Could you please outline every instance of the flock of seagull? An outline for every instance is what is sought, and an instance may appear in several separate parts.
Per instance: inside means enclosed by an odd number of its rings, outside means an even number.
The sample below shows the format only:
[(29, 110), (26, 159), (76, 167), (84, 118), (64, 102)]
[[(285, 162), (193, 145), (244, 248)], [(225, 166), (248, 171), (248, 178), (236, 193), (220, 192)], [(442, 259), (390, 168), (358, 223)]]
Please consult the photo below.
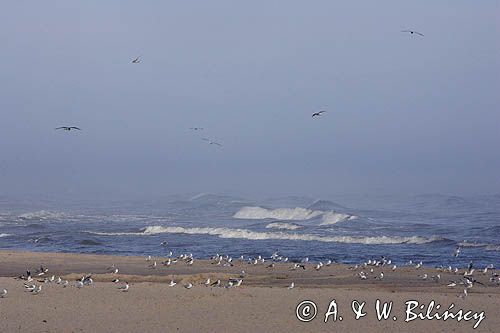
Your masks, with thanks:
[[(489, 281), (491, 286), (500, 286), (500, 277), (492, 263), (484, 268), (477, 271), (471, 261), (466, 269), (462, 269), (442, 266), (436, 267), (438, 273), (429, 277), (427, 272), (414, 277), (422, 281), (429, 280), (447, 287), (452, 288), (463, 285), (463, 293), (456, 296), (465, 300), (468, 294), (468, 290), (476, 284), (486, 287), (485, 283), (479, 281), (473, 276), (478, 273), (484, 276), (491, 271)], [(293, 271), (298, 269), (310, 271), (317, 271), (332, 265), (333, 261), (329, 260), (312, 263), (307, 257), (295, 262), (291, 262), (288, 257), (281, 255), (276, 251), (269, 257), (259, 256), (246, 258), (242, 255), (236, 261), (229, 255), (216, 254), (210, 258), (211, 265), (223, 267), (233, 267), (236, 262), (253, 266), (262, 265), (265, 269), (272, 270), (278, 264), (282, 265), (291, 264), (288, 270)], [(84, 287), (93, 285), (92, 273), (86, 274), (72, 283), (62, 278), (54, 275), (48, 276), (49, 269), (42, 265), (32, 273), (30, 270), (15, 279), (23, 281), (23, 287), (34, 296), (42, 292), (42, 284), (52, 284), (59, 285), (63, 288), (70, 286), (80, 289)], [(395, 272), (399, 267), (382, 255), (381, 259), (371, 259), (360, 264), (348, 267), (348, 270), (355, 271), (354, 276), (362, 280), (368, 280), (372, 279), (381, 281), (385, 279), (388, 271)], [(174, 257), (171, 250), (166, 254), (166, 259), (160, 262), (153, 260), (151, 256), (146, 256), (147, 269), (156, 269), (160, 266), (169, 267), (176, 264), (183, 263), (188, 266), (192, 266), (195, 260), (192, 253), (184, 254)], [(243, 269), (238, 276), (234, 275), (225, 281), (208, 278), (203, 282), (198, 284), (205, 287), (226, 289), (240, 287), (248, 274)], [(113, 264), (105, 269), (108, 274), (116, 275), (112, 282), (120, 285), (116, 288), (122, 292), (128, 292), (131, 286), (128, 281), (120, 281), (119, 276), (120, 269)], [(411, 260), (403, 265), (407, 268), (413, 268), (416, 272), (423, 267), (423, 261), (415, 262)], [(441, 283), (442, 273), (452, 274), (457, 277), (449, 281), (445, 284)], [(195, 282), (188, 281), (181, 285), (186, 289), (191, 289), (195, 286)], [(175, 287), (178, 283), (173, 275), (167, 286)], [(289, 290), (296, 287), (295, 281), (283, 287)], [(7, 289), (2, 289), (0, 293), (0, 298), (4, 298), (8, 293)], [(452, 256), (456, 256), (460, 252), (458, 248)], [(381, 272), (375, 273), (373, 268), (378, 268)], [(163, 241), (162, 246), (167, 244)], [(36, 282), (42, 283), (37, 286)]]

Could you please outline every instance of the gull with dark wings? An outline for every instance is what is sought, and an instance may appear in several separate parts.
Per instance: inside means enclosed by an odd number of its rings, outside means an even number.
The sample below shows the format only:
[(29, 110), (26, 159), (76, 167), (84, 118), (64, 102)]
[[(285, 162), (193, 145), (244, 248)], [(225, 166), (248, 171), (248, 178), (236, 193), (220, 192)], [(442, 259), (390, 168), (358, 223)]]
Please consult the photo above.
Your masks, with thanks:
[(74, 126), (64, 126), (56, 128), (56, 130), (62, 129), (63, 130), (69, 131), (74, 129), (79, 130), (81, 130), (81, 128)]
[(403, 32), (412, 34), (416, 34), (419, 35), (423, 37), (424, 35), (422, 33), (412, 30), (404, 30), (400, 32)]
[(136, 58), (132, 60), (132, 63), (137, 64), (135, 63), (140, 63), (141, 62), (140, 57), (136, 57)]
[(321, 110), (323, 111), (319, 111), (312, 114), (313, 119), (314, 117), (318, 117), (322, 115), (322, 114), (326, 112), (327, 111)]
[(222, 144), (218, 143), (219, 142), (213, 141), (211, 140), (206, 138), (202, 138), (202, 140), (207, 141), (210, 145), (214, 145), (221, 146), (222, 148)]

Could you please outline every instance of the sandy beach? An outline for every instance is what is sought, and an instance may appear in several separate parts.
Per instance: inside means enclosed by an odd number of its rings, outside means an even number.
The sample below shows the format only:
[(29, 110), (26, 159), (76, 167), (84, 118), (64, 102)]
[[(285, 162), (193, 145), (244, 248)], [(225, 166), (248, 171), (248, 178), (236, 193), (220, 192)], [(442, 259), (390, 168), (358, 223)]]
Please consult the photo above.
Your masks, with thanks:
[[(292, 263), (281, 263), (272, 268), (266, 268), (267, 264), (254, 265), (236, 261), (232, 267), (217, 266), (209, 260), (197, 260), (190, 266), (182, 262), (166, 267), (159, 263), (166, 258), (151, 258), (159, 264), (155, 269), (148, 268), (149, 263), (142, 257), (0, 251), (0, 289), (6, 288), (9, 292), (0, 302), (0, 332), (7, 332), (212, 332), (253, 332), (362, 331), (400, 331), (469, 332), (477, 323), (477, 332), (495, 331), (499, 324), (500, 288), (489, 282), (489, 274), (477, 274), (475, 278), (486, 286), (475, 284), (465, 299), (458, 297), (464, 286), (452, 288), (445, 286), (451, 280), (459, 281), (458, 274), (439, 272), (434, 268), (403, 267), (392, 271), (390, 267), (373, 267), (373, 273), (369, 273), (370, 268), (363, 269), (369, 278), (362, 280), (356, 275), (361, 269), (354, 270), (347, 265), (335, 264), (316, 271), (313, 264), (306, 265), (306, 269), (291, 270)], [(49, 268), (46, 277), (54, 275), (70, 281), (66, 288), (54, 283), (43, 283), (43, 276), (35, 279), (34, 283), (43, 285), (42, 291), (34, 296), (23, 287), (23, 281), (14, 279), (29, 268), (33, 271), (41, 265)], [(317, 309), (315, 318), (308, 322), (299, 321), (296, 313), (297, 305), (306, 300), (314, 302)], [(214, 281), (219, 278), (224, 285), (229, 278), (238, 278), (243, 269), (246, 273), (241, 286), (229, 288), (203, 286), (203, 282), (209, 277)], [(376, 301), (393, 302), (392, 311), (386, 320), (377, 320)], [(92, 272), (93, 284), (80, 289), (75, 287), (77, 278)], [(461, 308), (465, 319), (436, 319), (447, 309), (455, 314)], [(116, 278), (130, 283), (129, 292), (122, 292), (117, 288), (123, 284), (110, 282)], [(442, 274), (439, 282), (421, 279), (419, 275)], [(315, 311), (306, 309), (300, 308), (299, 313), (304, 321)], [(434, 308), (429, 311), (432, 320), (419, 318), (418, 313), (425, 317), (431, 301), (435, 301)], [(352, 308), (353, 300), (357, 312), (367, 314), (356, 320)], [(112, 265), (120, 269), (118, 274), (109, 273), (106, 268)], [(188, 290), (182, 286), (190, 282), (195, 286)], [(178, 283), (170, 288), (168, 283), (172, 278)], [(325, 315), (330, 308), (331, 314), (325, 324)], [(382, 280), (376, 278), (382, 270), (385, 274)], [(294, 281), (295, 289), (287, 288)], [(409, 306), (415, 308), (407, 313)]]

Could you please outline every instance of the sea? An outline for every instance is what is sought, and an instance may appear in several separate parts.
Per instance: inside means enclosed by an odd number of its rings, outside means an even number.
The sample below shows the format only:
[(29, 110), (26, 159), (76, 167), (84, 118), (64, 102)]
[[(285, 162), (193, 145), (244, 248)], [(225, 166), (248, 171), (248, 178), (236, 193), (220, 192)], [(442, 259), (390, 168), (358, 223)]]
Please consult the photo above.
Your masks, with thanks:
[[(311, 262), (330, 260), (340, 263), (355, 264), (384, 257), (399, 265), (422, 261), (425, 266), (465, 267), (472, 261), (477, 268), (493, 264), (497, 268), (500, 264), (500, 195), (483, 195), (468, 197), (432, 194), (408, 196), (347, 196), (330, 200), (298, 196), (287, 196), (259, 199), (247, 199), (241, 197), (208, 193), (199, 194), (175, 195), (153, 199), (112, 201), (84, 200), (72, 202), (21, 200), (0, 197), (0, 249), (29, 251), (151, 256), (165, 256), (170, 250), (175, 255), (191, 253), (197, 258), (209, 258), (217, 253), (250, 258), (259, 256), (269, 257), (276, 252), (292, 261), (299, 261), (307, 256)], [(459, 255), (455, 256), (456, 248), (460, 248)]]

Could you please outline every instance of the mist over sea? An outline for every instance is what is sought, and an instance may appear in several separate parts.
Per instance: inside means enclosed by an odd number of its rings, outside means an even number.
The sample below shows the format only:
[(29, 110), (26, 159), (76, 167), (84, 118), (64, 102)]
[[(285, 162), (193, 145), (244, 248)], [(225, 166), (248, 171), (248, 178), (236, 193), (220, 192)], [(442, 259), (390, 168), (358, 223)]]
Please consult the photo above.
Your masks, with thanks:
[[(276, 251), (292, 260), (299, 260), (306, 256), (313, 261), (330, 259), (341, 263), (356, 263), (385, 256), (400, 265), (410, 261), (423, 261), (425, 265), (465, 266), (472, 260), (477, 267), (500, 263), (500, 195), (465, 197), (439, 195), (359, 197), (333, 201), (314, 198), (292, 196), (257, 200), (230, 196), (203, 193), (195, 195), (181, 195), (152, 200), (101, 202), (83, 201), (63, 204), (56, 201), (24, 201), (0, 198), (0, 249), (129, 255), (164, 255), (171, 250), (176, 255), (192, 252), (196, 258), (207, 258), (217, 253), (249, 257), (260, 255), (268, 257)], [(458, 245), (462, 248), (459, 257), (452, 256)], [(169, 242), (165, 248), (159, 244), (164, 241)]]

